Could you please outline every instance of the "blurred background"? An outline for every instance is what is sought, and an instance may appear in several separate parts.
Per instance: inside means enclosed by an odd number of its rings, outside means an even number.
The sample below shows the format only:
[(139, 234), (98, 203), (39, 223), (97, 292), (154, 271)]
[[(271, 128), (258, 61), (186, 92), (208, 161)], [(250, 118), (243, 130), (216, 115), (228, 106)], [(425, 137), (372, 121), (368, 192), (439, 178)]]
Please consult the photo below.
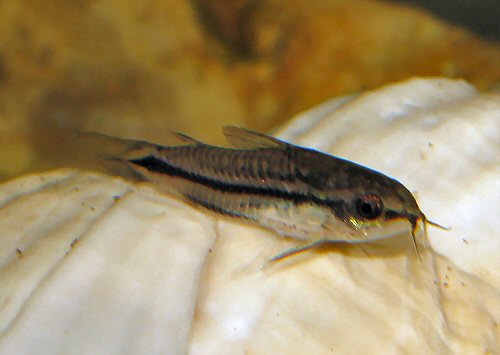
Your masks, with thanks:
[(95, 131), (123, 137), (136, 138), (162, 143), (170, 130), (181, 131), (213, 144), (222, 144), (221, 125), (232, 124), (266, 132), (303, 110), (311, 107), (330, 97), (350, 94), (414, 76), (443, 76), (467, 79), (480, 90), (490, 90), (500, 80), (500, 2), (495, 0), (386, 1), (370, 0), (103, 0), (0, 0), (0, 181), (28, 171), (56, 165), (58, 158), (66, 149), (61, 138), (65, 129)]

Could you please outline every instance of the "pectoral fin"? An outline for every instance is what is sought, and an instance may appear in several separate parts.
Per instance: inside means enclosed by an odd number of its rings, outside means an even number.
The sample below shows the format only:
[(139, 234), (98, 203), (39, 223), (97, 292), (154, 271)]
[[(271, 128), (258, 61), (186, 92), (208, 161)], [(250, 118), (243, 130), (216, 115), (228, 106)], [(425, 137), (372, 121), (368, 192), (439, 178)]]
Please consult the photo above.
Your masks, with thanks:
[(332, 243), (332, 241), (330, 240), (320, 240), (312, 243), (309, 243), (296, 248), (293, 248), (286, 250), (270, 259), (269, 261), (272, 263), (281, 261), (284, 259), (298, 254), (311, 249), (317, 247), (326, 243)]

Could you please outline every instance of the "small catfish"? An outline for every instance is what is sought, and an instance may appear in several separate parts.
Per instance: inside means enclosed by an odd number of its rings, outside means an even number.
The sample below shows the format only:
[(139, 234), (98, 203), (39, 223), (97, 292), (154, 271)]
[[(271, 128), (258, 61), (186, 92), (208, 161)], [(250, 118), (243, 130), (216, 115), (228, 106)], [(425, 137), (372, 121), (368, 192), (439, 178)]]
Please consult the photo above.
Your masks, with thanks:
[(281, 235), (297, 239), (300, 245), (275, 256), (271, 261), (277, 261), (325, 243), (364, 243), (408, 232), (419, 257), (415, 236), (419, 220), (423, 222), (425, 233), (427, 224), (446, 229), (425, 217), (411, 192), (399, 182), (381, 173), (347, 160), (329, 155), (315, 150), (294, 145), (266, 135), (238, 127), (226, 126), (223, 131), (226, 138), (234, 148), (225, 148), (208, 145), (180, 133), (175, 133), (184, 144), (176, 146), (162, 146), (142, 141), (126, 140), (93, 133), (83, 133), (88, 137), (112, 146), (107, 161), (116, 165), (112, 170), (121, 175), (152, 182), (162, 190), (180, 195), (192, 204), (203, 207), (222, 215), (239, 218), (273, 230)]

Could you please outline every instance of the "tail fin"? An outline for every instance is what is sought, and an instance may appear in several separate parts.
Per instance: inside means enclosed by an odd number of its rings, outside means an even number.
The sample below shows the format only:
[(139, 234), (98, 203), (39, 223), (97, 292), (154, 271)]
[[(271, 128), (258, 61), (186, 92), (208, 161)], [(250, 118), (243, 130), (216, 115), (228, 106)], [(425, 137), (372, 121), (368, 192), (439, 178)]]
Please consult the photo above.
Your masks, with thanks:
[(39, 149), (37, 153), (40, 158), (33, 170), (37, 171), (65, 167), (96, 171), (112, 175), (120, 176), (132, 180), (143, 180), (139, 174), (128, 165), (128, 159), (135, 159), (148, 154), (157, 149), (157, 145), (142, 141), (117, 138), (103, 134), (91, 132), (83, 132), (53, 129), (49, 134), (45, 134), (45, 142), (38, 145)]
[(70, 156), (71, 160), (66, 164), (76, 168), (93, 170), (134, 180), (143, 180), (142, 176), (135, 170), (130, 167), (128, 161), (142, 157), (150, 154), (157, 149), (156, 145), (144, 141), (124, 139), (113, 137), (103, 134), (92, 132), (77, 132), (75, 135), (75, 145), (73, 153)]

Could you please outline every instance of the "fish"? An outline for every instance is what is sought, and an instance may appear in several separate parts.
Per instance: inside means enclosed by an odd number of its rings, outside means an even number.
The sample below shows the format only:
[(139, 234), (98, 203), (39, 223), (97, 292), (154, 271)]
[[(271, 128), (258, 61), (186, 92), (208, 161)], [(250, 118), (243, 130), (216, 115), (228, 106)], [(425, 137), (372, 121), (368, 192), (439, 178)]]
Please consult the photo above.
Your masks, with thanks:
[(300, 146), (257, 132), (233, 126), (224, 126), (223, 133), (231, 147), (222, 147), (206, 144), (182, 133), (174, 133), (181, 144), (169, 146), (164, 146), (144, 141), (117, 138), (98, 133), (86, 132), (81, 133), (96, 142), (91, 145), (99, 148), (104, 143), (109, 147), (100, 153), (112, 172), (137, 180), (153, 183), (163, 192), (177, 195), (193, 205), (207, 209), (217, 214), (243, 220), (274, 231), (280, 235), (297, 240), (297, 247), (285, 251), (273, 257), (270, 261), (278, 261), (326, 243), (367, 243), (405, 233), (410, 235), (417, 255), (420, 260), (416, 237), (419, 222), (423, 222), (426, 237), (428, 225), (444, 229), (448, 229), (429, 220), (419, 207), (414, 196), (402, 183), (382, 173), (351, 161), (309, 148)]

